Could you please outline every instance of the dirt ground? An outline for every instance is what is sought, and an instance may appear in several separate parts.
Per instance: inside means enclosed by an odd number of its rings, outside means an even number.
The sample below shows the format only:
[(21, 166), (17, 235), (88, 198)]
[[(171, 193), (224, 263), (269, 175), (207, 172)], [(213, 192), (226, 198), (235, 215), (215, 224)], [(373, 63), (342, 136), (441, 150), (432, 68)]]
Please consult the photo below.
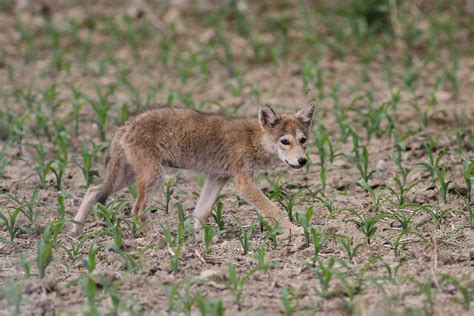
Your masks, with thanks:
[[(346, 16), (333, 15), (331, 2), (235, 2), (236, 9), (248, 16), (253, 32), (263, 46), (274, 47), (259, 58), (239, 17), (205, 1), (138, 2), (43, 2), (15, 1), (0, 10), (0, 110), (0, 147), (6, 148), (3, 160), (9, 161), (0, 180), (0, 208), (5, 217), (19, 206), (11, 196), (29, 201), (37, 188), (39, 197), (31, 206), (36, 215), (32, 221), (25, 214), (26, 201), (13, 227), (19, 228), (12, 242), (4, 220), (0, 227), (0, 315), (108, 314), (310, 315), (468, 315), (473, 313), (474, 287), (474, 226), (469, 221), (468, 189), (463, 174), (463, 162), (474, 160), (474, 73), (473, 36), (466, 25), (472, 20), (468, 2), (459, 2), (466, 14), (421, 2), (399, 6), (400, 40), (395, 23), (390, 23), (396, 34), (377, 33), (362, 42), (330, 30), (333, 24), (347, 34)], [(285, 198), (277, 195), (269, 180), (279, 179), (285, 197), (296, 197), (295, 213), (315, 208), (311, 222), (325, 239), (315, 262), (313, 242), (307, 248), (302, 235), (278, 240), (276, 247), (256, 223), (249, 252), (245, 255), (239, 238), (242, 228), (257, 222), (256, 210), (239, 198), (232, 183), (226, 185), (219, 200), (223, 206), (224, 231), (213, 241), (207, 254), (204, 242), (194, 239), (192, 213), (204, 178), (189, 171), (168, 170), (168, 182), (173, 190), (168, 215), (162, 210), (166, 200), (162, 193), (154, 200), (153, 231), (146, 236), (140, 227), (136, 233), (129, 220), (134, 188), (118, 193), (110, 201), (109, 209), (116, 210), (123, 244), (120, 250), (104, 219), (97, 212), (87, 220), (82, 238), (70, 235), (70, 223), (87, 189), (82, 170), (82, 147), (97, 148), (91, 171), (92, 183), (100, 183), (109, 142), (123, 118), (154, 104), (169, 104), (231, 115), (256, 116), (259, 104), (268, 103), (283, 112), (292, 112), (313, 101), (317, 104), (309, 150), (311, 166), (295, 171), (282, 165), (259, 174), (258, 186), (284, 210)], [(38, 175), (40, 145), (44, 145), (46, 161), (54, 161), (60, 152), (59, 131), (68, 134), (68, 161), (60, 190), (53, 171), (48, 172), (42, 187)], [(356, 184), (362, 176), (353, 160), (353, 143), (350, 136), (345, 139), (343, 125), (352, 127), (369, 153), (370, 191)], [(409, 169), (408, 181), (415, 184), (400, 207), (392, 190), (401, 172), (392, 159), (398, 137), (403, 140), (402, 165)], [(429, 162), (426, 149), (430, 136), (434, 141), (435, 158), (444, 153), (439, 164), (449, 181), (446, 203), (442, 198), (440, 179), (418, 164)], [(327, 163), (327, 187), (324, 195), (320, 175), (322, 165), (315, 138), (322, 129), (328, 133), (336, 157)], [(38, 242), (45, 239), (45, 229), (58, 222), (62, 225), (52, 240), (52, 259), (43, 278), (40, 274)], [(386, 112), (369, 140), (365, 135), (372, 120), (368, 109), (393, 101), (398, 92), (398, 100)], [(370, 244), (356, 223), (357, 215), (380, 217)], [(409, 233), (401, 237), (398, 252), (394, 244), (402, 230), (400, 223), (386, 214), (413, 214)], [(106, 103), (108, 110), (103, 140), (100, 135), (94, 104)], [(179, 204), (185, 211), (185, 241), (176, 242)], [(306, 23), (318, 23), (316, 35), (322, 46), (315, 47), (307, 43)], [(350, 260), (339, 236), (345, 236), (358, 250)], [(407, 44), (410, 17), (416, 21), (416, 44)], [(333, 265), (326, 295), (320, 274), (334, 261)], [(97, 247), (96, 267), (88, 272), (91, 245)], [(234, 286), (228, 265), (235, 266), (240, 283)], [(321, 77), (312, 71), (307, 87), (304, 80), (307, 69), (319, 69)], [(65, 219), (60, 217), (59, 197), (64, 197)], [(258, 253), (264, 250), (267, 268), (259, 264)], [(73, 108), (75, 101), (83, 104), (75, 120)], [(172, 270), (177, 251), (181, 251), (177, 271)], [(335, 209), (331, 213), (321, 200), (332, 201)], [(434, 211), (444, 213), (437, 228)], [(286, 53), (278, 56), (279, 38)], [(166, 228), (171, 229), (171, 242), (164, 237)], [(338, 124), (342, 112), (347, 125)], [(73, 90), (80, 91), (83, 97), (75, 98)], [(215, 221), (211, 220), (213, 231), (219, 231)], [(372, 191), (381, 203), (375, 206)]]

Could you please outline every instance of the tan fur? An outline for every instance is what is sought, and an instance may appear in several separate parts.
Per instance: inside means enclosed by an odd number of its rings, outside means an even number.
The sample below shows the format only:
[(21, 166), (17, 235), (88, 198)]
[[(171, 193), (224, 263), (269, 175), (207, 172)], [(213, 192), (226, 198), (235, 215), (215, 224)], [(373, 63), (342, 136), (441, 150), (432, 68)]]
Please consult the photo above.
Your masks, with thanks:
[[(76, 234), (82, 231), (82, 224), (86, 219), (93, 205), (98, 202), (104, 203), (110, 195), (135, 182), (138, 194), (132, 212), (133, 217), (142, 213), (160, 185), (164, 166), (196, 170), (208, 174), (194, 213), (196, 218), (195, 226), (198, 230), (208, 219), (211, 214), (214, 203), (223, 186), (230, 178), (234, 178), (238, 193), (255, 207), (274, 224), (278, 220), (283, 228), (299, 231), (300, 229), (288, 221), (284, 215), (257, 187), (254, 181), (254, 177), (257, 171), (270, 165), (279, 158), (293, 167), (305, 156), (306, 141), (303, 145), (299, 140), (306, 137), (315, 105), (311, 105), (293, 115), (286, 114), (279, 116), (269, 106), (261, 106), (258, 119), (248, 118), (231, 119), (220, 115), (206, 114), (191, 110), (164, 107), (147, 111), (130, 120), (116, 132), (111, 144), (110, 157), (103, 183), (88, 190), (76, 216), (74, 230)], [(291, 144), (285, 145), (280, 142), (285, 137)]]

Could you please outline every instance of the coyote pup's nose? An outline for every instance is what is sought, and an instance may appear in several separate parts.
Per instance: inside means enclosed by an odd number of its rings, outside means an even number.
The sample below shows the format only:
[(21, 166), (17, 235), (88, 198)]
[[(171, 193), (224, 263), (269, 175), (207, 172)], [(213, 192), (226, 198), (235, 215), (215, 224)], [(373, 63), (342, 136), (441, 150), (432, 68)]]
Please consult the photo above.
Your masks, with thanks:
[(298, 162), (300, 166), (304, 166), (307, 162), (307, 159), (303, 157), (299, 158), (298, 157)]

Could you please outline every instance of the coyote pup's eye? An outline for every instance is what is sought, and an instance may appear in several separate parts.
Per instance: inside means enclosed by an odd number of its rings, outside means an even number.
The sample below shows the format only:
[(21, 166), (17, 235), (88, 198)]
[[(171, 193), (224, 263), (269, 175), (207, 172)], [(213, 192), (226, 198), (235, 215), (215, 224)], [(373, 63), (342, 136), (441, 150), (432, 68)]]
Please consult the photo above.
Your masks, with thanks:
[(306, 138), (301, 138), (300, 141), (301, 144), (304, 144), (306, 142)]
[(289, 140), (285, 139), (282, 139), (280, 142), (284, 145), (289, 145), (290, 144)]

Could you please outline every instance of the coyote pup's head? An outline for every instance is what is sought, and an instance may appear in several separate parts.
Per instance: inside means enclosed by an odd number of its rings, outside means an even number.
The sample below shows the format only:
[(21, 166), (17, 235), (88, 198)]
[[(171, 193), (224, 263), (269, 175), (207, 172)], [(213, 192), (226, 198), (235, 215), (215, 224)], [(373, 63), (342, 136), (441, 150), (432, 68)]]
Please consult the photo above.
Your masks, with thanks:
[(312, 103), (305, 108), (293, 114), (287, 114), (279, 115), (270, 107), (266, 105), (262, 105), (259, 110), (259, 122), (264, 134), (263, 141), (266, 148), (277, 154), (279, 158), (293, 168), (299, 169), (306, 165), (307, 161), (307, 157), (305, 152), (308, 136), (308, 131), (312, 121), (315, 105)]

